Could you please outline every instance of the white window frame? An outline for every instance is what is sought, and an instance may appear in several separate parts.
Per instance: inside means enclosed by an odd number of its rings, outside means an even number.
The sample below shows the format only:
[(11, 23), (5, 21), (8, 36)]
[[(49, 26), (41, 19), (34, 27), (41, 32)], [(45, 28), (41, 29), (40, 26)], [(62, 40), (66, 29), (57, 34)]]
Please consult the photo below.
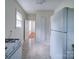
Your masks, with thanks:
[(21, 28), (22, 27), (22, 23), (23, 19), (21, 13), (18, 11), (16, 11), (16, 28)]

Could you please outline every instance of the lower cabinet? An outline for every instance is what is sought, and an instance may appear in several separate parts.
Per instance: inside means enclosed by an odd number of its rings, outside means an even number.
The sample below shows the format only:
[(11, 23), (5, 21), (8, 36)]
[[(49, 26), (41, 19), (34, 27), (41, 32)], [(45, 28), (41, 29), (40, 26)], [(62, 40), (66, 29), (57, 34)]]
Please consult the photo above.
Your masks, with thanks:
[(22, 45), (11, 57), (10, 59), (22, 59)]

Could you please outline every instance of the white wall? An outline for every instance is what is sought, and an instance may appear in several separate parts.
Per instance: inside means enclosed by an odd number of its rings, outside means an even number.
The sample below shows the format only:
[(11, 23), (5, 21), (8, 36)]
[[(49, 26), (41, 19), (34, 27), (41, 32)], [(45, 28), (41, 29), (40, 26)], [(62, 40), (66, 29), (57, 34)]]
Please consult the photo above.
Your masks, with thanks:
[(50, 38), (50, 18), (51, 14), (52, 14), (54, 13), (41, 11), (37, 13), (36, 18), (36, 40), (40, 42), (40, 43), (46, 41), (44, 40), (49, 40)]
[[(24, 30), (24, 24), (23, 24), (24, 20), (27, 20), (27, 15), (24, 10), (21, 7), (16, 0), (5, 0), (5, 38), (19, 38), (22, 44), (23, 44), (24, 36), (23, 35), (24, 35), (23, 30)], [(22, 15), (23, 16), (22, 28), (17, 28), (15, 27), (16, 26), (16, 10), (19, 11)], [(19, 48), (19, 50), (14, 54), (15, 56), (12, 56), (13, 59), (18, 58), (20, 59), (22, 58), (22, 46)], [(12, 31), (12, 34), (10, 34), (10, 31)], [(17, 56), (16, 55), (17, 55)], [(15, 56), (16, 56), (16, 57)]]
[[(5, 38), (19, 38), (22, 42), (23, 40), (23, 29), (24, 31), (23, 26), (23, 22), (22, 24), (22, 28), (20, 28), (20, 29), (15, 27), (16, 23), (16, 10), (17, 10), (21, 13), (23, 17), (23, 21), (27, 19), (27, 15), (23, 9), (21, 7), (16, 0), (5, 0)], [(10, 31), (12, 30), (12, 35), (10, 35)]]

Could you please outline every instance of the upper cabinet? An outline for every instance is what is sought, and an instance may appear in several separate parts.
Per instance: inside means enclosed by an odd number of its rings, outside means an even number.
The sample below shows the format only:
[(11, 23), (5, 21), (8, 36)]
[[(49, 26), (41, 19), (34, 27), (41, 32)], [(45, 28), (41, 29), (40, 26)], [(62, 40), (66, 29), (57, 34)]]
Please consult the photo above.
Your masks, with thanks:
[(66, 31), (67, 23), (66, 25), (67, 19), (66, 21), (67, 17), (67, 8), (65, 8), (60, 11), (54, 14), (51, 18), (51, 30), (62, 31), (63, 32), (67, 32), (67, 29)]

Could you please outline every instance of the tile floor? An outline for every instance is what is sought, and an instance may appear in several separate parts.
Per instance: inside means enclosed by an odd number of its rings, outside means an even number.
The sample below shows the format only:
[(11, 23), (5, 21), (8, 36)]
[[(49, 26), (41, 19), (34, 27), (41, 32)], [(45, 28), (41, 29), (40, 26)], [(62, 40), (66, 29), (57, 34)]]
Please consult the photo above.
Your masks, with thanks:
[(23, 45), (23, 50), (22, 54), (23, 52), (22, 59), (50, 59), (50, 55), (49, 51), (50, 53), (48, 41), (42, 42), (44, 43), (39, 44), (35, 43), (37, 44), (32, 44), (31, 48), (28, 49), (28, 45), (27, 47), (28, 43), (25, 41)]

